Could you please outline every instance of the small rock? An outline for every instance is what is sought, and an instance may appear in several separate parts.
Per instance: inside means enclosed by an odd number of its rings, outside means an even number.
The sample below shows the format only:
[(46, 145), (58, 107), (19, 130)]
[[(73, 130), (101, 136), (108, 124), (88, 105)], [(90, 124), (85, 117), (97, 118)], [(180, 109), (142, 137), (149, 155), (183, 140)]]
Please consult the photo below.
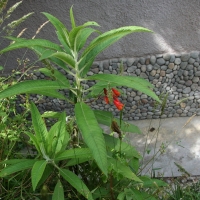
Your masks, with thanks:
[(181, 60), (184, 62), (189, 60), (190, 56), (190, 55), (186, 53), (182, 53), (184, 54), (181, 54)]
[(162, 70), (161, 72), (160, 70), (160, 76), (165, 76), (166, 74), (166, 72)]
[(176, 58), (175, 60), (175, 64), (178, 65), (181, 63), (181, 59), (180, 58)]
[(174, 69), (174, 65), (175, 67), (174, 63), (169, 63), (168, 68), (170, 69)]
[(191, 92), (191, 88), (189, 87), (185, 87), (187, 88), (183, 89), (183, 93), (186, 94), (190, 93)]
[(155, 56), (151, 56), (150, 58), (150, 62), (153, 66), (156, 62), (156, 57)]
[(197, 51), (192, 51), (190, 54), (191, 57), (195, 59), (198, 58), (199, 54), (199, 52)]
[(157, 64), (160, 65), (160, 66), (165, 64), (165, 60), (162, 58), (158, 58), (157, 60)]
[(151, 71), (153, 68), (153, 66), (151, 65), (147, 65), (147, 69), (146, 67), (147, 71)]

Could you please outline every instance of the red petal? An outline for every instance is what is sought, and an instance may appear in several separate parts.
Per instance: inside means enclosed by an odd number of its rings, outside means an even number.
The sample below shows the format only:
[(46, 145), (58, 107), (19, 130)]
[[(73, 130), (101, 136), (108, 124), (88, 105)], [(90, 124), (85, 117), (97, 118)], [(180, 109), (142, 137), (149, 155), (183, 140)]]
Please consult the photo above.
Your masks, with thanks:
[(118, 110), (122, 110), (124, 106), (124, 104), (123, 104), (116, 98), (114, 98), (113, 101), (114, 104)]
[(120, 92), (118, 90), (114, 88), (112, 88), (112, 91), (114, 95), (118, 97), (119, 95), (120, 97)]
[(107, 103), (105, 104), (109, 104), (109, 98), (106, 96), (104, 96), (104, 101)]

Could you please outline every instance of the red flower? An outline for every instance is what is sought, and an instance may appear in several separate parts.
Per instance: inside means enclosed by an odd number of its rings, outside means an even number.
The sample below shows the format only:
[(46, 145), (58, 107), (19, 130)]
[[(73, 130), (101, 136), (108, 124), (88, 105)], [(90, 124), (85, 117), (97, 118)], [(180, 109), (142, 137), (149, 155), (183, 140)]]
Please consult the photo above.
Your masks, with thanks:
[(106, 96), (104, 96), (104, 101), (107, 103), (105, 104), (109, 104), (109, 98)]
[(116, 89), (112, 88), (113, 95), (117, 96), (116, 97), (120, 96), (120, 92)]
[[(124, 106), (125, 105), (121, 103), (117, 97), (121, 96), (120, 95), (120, 92), (116, 89), (112, 88), (112, 92), (113, 102), (116, 107), (118, 110), (122, 110)], [(105, 104), (109, 104), (109, 99), (107, 95), (108, 95), (108, 92), (106, 88), (104, 88), (104, 92), (105, 96), (104, 97), (104, 101), (107, 103)]]
[(113, 100), (113, 102), (117, 108), (118, 110), (122, 110), (124, 106), (124, 104), (123, 104), (115, 97)]

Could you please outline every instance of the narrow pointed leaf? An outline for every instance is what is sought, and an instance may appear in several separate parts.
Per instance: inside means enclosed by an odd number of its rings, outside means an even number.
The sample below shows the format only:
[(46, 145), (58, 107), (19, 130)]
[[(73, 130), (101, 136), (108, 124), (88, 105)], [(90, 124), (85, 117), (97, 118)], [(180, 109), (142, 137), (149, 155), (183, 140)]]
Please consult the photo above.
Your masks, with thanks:
[(75, 106), (75, 112), (76, 120), (78, 127), (83, 135), (84, 141), (87, 145), (93, 154), (93, 156), (97, 164), (104, 174), (107, 175), (107, 156), (105, 143), (101, 128), (100, 128), (98, 123), (92, 110), (89, 106), (84, 103), (80, 102), (82, 103), (77, 103)]
[(59, 181), (58, 181), (55, 187), (54, 192), (52, 198), (52, 200), (64, 200), (64, 190), (61, 182)]
[(75, 68), (75, 63), (74, 58), (70, 55), (63, 52), (58, 52), (53, 54), (50, 56), (55, 57), (59, 59), (70, 66), (71, 68)]
[(86, 199), (91, 200), (93, 199), (92, 196), (91, 192), (89, 190), (82, 180), (79, 179), (79, 177), (70, 171), (66, 169), (59, 169), (61, 176), (75, 188), (79, 193), (83, 195)]
[(60, 152), (64, 151), (70, 139), (70, 137), (66, 129), (66, 117), (65, 113), (62, 113), (62, 114), (59, 121), (52, 126), (49, 132), (47, 140), (48, 148), (47, 146), (48, 152), (47, 150), (48, 155), (54, 159), (55, 155)]
[(72, 29), (76, 27), (75, 21), (73, 13), (73, 8), (72, 10), (73, 7), (73, 5), (70, 9), (70, 17), (72, 28)]
[(138, 178), (140, 177), (138, 177), (133, 173), (129, 167), (124, 164), (123, 164), (117, 160), (112, 158), (109, 158), (108, 161), (109, 164), (112, 169), (113, 170), (118, 173), (122, 175), (126, 178), (133, 180), (137, 182), (141, 182), (143, 181)]
[[(12, 50), (23, 48), (28, 48), (32, 49), (32, 47), (37, 46), (46, 47), (44, 48), (52, 49), (58, 51), (62, 51), (62, 48), (58, 45), (54, 43), (47, 40), (41, 39), (34, 39), (28, 40), (29, 39), (25, 40), (21, 40), (23, 41), (13, 43), (7, 47), (0, 51), (0, 53), (4, 53)], [(8, 39), (11, 39), (11, 37), (8, 37)]]
[(98, 122), (99, 123), (103, 125), (110, 126), (111, 126), (112, 121), (113, 117), (112, 113), (107, 111), (95, 110), (93, 111)]
[(64, 47), (66, 45), (69, 46), (68, 35), (69, 34), (67, 29), (63, 23), (55, 17), (52, 15), (48, 13), (44, 12), (42, 13), (46, 16), (56, 29), (57, 30), (57, 34), (59, 35), (58, 39), (59, 37), (61, 44), (63, 44)]
[[(68, 88), (67, 83), (66, 85), (62, 85), (62, 84), (56, 81), (42, 80), (29, 80), (27, 81), (21, 82), (9, 87), (1, 92), (0, 93), (0, 98), (4, 98), (13, 96), (18, 94), (29, 93), (44, 94), (52, 94), (53, 96), (53, 91), (59, 89), (64, 89)], [(60, 97), (64, 98), (63, 95), (60, 94)], [(54, 94), (55, 95), (56, 95), (55, 91)], [(44, 93), (42, 92), (43, 90), (44, 92)], [(58, 93), (57, 94), (58, 96)]]
[(69, 38), (70, 44), (72, 46), (70, 46), (73, 50), (77, 52), (77, 50), (73, 48), (76, 47), (75, 40), (77, 43), (77, 38), (79, 34), (82, 30), (84, 30), (85, 27), (90, 26), (99, 26), (96, 22), (92, 21), (88, 21), (90, 22), (87, 22), (80, 26), (78, 26), (72, 29), (69, 34)]
[(42, 176), (44, 171), (47, 164), (48, 163), (44, 160), (39, 160), (41, 161), (37, 161), (35, 162), (31, 171), (31, 178), (33, 190), (34, 192)]
[(26, 132), (25, 134), (27, 134), (30, 138), (30, 139), (32, 142), (35, 148), (37, 149), (38, 153), (42, 154), (41, 153), (40, 149), (40, 145), (35, 136), (36, 135), (31, 134), (33, 133)]
[[(36, 136), (37, 141), (39, 144), (40, 145), (42, 144), (46, 151), (47, 147), (47, 140), (48, 132), (45, 124), (44, 121), (41, 116), (36, 106), (32, 103), (31, 104), (31, 113), (33, 125), (35, 133), (35, 138)], [(40, 148), (41, 150), (41, 145)]]
[(70, 159), (76, 158), (74, 159), (85, 158), (91, 158), (92, 156), (92, 154), (89, 148), (75, 148), (73, 149), (65, 150), (65, 151), (57, 155), (55, 159), (56, 161)]
[(139, 91), (144, 93), (151, 97), (157, 101), (160, 102), (160, 101), (157, 95), (153, 92), (151, 88), (154, 87), (149, 82), (139, 77), (121, 76), (116, 75), (112, 74), (96, 74), (98, 75), (93, 75), (86, 78), (89, 80), (98, 80), (107, 82), (112, 84), (119, 84), (122, 86), (124, 86), (135, 89), (135, 90), (139, 90)]
[(123, 27), (106, 32), (102, 34), (93, 40), (87, 48), (86, 48), (81, 57), (82, 57), (80, 61), (79, 68), (81, 70), (83, 70), (82, 73), (84, 75), (87, 73), (92, 63), (97, 55), (105, 49), (123, 37), (131, 33), (136, 32), (153, 32), (148, 29), (142, 27), (134, 26), (126, 26), (128, 27)]
[(23, 159), (19, 159), (19, 162), (15, 163), (16, 164), (9, 165), (2, 169), (1, 169), (0, 173), (0, 177), (4, 177), (12, 174), (16, 172), (25, 170), (31, 168), (32, 168), (32, 167), (37, 160)]
[(76, 48), (77, 52), (78, 52), (82, 49), (85, 44), (87, 39), (92, 33), (96, 32), (100, 33), (98, 31), (92, 28), (85, 28), (80, 31), (79, 32), (77, 35), (76, 40), (75, 38)]
[(63, 85), (67, 85), (65, 86), (69, 85), (67, 86), (70, 87), (70, 84), (68, 80), (65, 75), (58, 71), (59, 70), (54, 70), (53, 72), (50, 70), (46, 68), (41, 68), (38, 70), (47, 76), (51, 77), (51, 78), (55, 79)]

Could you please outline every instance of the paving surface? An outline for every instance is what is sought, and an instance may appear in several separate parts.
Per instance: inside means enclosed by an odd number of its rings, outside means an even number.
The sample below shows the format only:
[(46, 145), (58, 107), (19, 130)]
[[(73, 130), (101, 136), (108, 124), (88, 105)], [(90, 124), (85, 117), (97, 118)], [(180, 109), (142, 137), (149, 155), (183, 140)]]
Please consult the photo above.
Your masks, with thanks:
[[(145, 148), (146, 150), (144, 156), (143, 164), (144, 168), (142, 171), (143, 174), (148, 174), (152, 173), (152, 169), (153, 167), (156, 176), (163, 176), (165, 177), (178, 176), (182, 175), (182, 171), (185, 172), (181, 168), (176, 166), (175, 163), (183, 167), (191, 176), (195, 176), (200, 175), (200, 116), (193, 116), (192, 117), (172, 118), (164, 119), (142, 120), (132, 122), (136, 125), (142, 130), (142, 134), (138, 135), (129, 133), (127, 137), (130, 139), (130, 143), (135, 146), (138, 151), (143, 155)], [(152, 162), (155, 154), (154, 162)]]

